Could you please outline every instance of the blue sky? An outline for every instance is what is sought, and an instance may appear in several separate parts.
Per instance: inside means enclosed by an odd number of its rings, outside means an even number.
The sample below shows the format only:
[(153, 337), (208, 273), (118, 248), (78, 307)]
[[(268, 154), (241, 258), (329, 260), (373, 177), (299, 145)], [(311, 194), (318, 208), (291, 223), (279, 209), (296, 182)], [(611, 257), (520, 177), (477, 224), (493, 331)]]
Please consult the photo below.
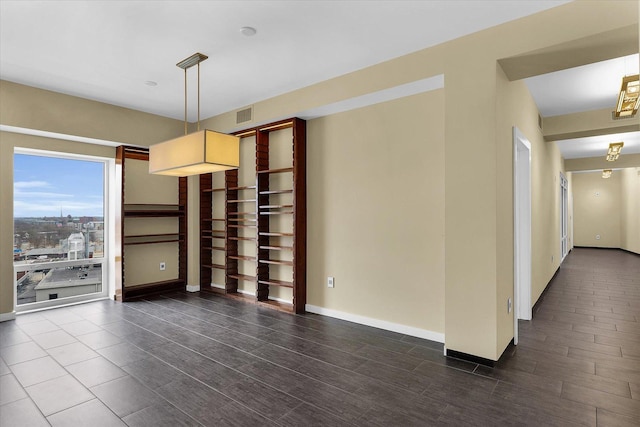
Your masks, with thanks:
[(100, 162), (19, 154), (14, 154), (14, 217), (27, 217), (60, 216), (61, 208), (63, 216), (103, 216), (103, 172), (104, 164)]

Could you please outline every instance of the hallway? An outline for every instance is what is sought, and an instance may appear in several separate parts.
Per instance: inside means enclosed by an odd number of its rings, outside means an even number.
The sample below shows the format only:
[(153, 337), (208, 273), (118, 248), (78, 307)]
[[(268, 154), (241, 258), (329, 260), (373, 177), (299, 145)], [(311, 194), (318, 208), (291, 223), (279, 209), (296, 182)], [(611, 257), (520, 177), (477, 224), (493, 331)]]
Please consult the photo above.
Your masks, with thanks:
[(622, 251), (576, 248), (571, 252), (534, 310), (534, 321), (520, 323), (520, 345), (509, 348), (495, 368), (444, 357), (442, 344), (312, 314), (294, 316), (209, 294), (178, 293), (125, 304), (103, 301), (18, 316), (16, 321), (0, 323), (0, 426), (30, 426), (127, 425), (131, 426), (292, 425), (424, 426), (429, 425), (638, 426), (640, 417), (640, 257)]

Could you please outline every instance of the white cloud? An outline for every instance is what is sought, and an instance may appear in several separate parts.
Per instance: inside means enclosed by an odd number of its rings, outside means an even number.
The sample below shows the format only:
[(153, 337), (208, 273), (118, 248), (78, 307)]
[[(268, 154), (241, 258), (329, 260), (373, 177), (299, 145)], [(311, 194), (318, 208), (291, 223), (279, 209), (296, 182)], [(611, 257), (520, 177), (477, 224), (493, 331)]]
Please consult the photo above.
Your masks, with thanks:
[(19, 181), (14, 183), (14, 189), (36, 188), (50, 188), (51, 184), (45, 181)]
[(71, 194), (58, 193), (48, 192), (32, 192), (26, 191), (14, 190), (14, 198), (44, 198), (48, 199), (55, 198), (71, 198), (75, 196)]

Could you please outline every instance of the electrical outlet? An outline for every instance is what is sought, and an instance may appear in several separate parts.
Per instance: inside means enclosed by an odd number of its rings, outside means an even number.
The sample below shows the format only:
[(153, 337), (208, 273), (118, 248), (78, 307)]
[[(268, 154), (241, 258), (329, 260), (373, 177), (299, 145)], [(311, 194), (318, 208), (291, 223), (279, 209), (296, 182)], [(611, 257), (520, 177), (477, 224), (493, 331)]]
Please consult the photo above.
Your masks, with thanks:
[(512, 311), (512, 299), (510, 298), (508, 298), (507, 305), (508, 313), (511, 313)]
[(166, 269), (166, 263), (164, 262), (160, 262), (159, 267), (160, 271), (165, 271)]
[(334, 277), (328, 277), (327, 280), (327, 286), (330, 288), (334, 288)]

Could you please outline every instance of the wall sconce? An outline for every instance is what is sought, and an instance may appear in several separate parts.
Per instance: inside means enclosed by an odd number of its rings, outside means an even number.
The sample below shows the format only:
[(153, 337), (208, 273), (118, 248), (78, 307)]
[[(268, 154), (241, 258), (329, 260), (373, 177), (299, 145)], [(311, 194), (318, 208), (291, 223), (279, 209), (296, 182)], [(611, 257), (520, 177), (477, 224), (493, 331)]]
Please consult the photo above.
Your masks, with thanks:
[(605, 179), (610, 178), (612, 174), (612, 169), (604, 169), (602, 173), (602, 178)]

